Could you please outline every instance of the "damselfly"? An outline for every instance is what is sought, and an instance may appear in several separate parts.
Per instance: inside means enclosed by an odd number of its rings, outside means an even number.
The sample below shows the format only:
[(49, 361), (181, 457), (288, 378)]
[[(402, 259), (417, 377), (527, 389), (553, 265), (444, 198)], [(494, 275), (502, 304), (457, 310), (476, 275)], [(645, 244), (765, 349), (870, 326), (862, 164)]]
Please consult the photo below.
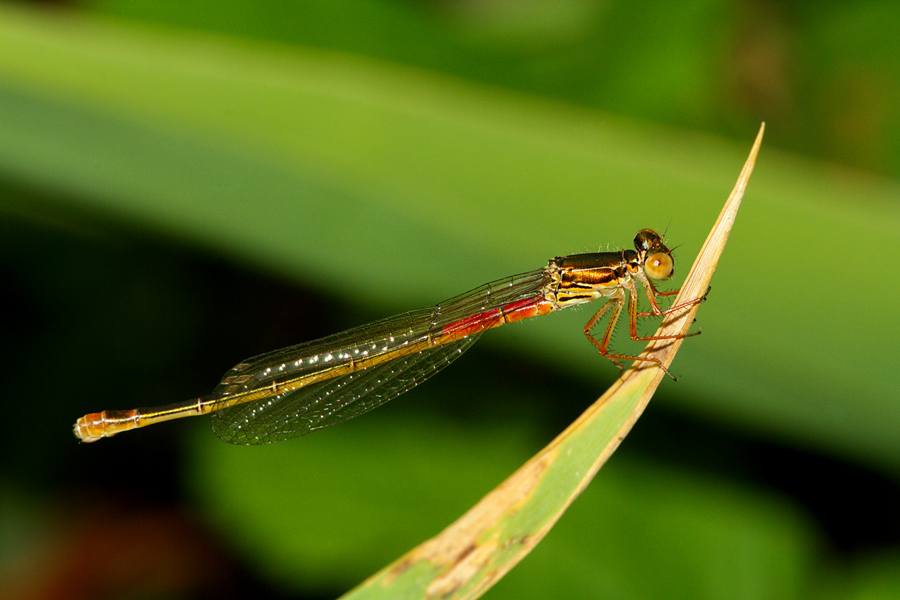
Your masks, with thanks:
[[(303, 435), (365, 413), (421, 383), (458, 358), (488, 329), (603, 298), (606, 302), (584, 327), (584, 333), (601, 354), (623, 369), (620, 360), (647, 361), (665, 369), (658, 359), (609, 352), (610, 338), (623, 308), (627, 303), (630, 339), (640, 341), (678, 339), (681, 335), (639, 337), (636, 318), (671, 314), (703, 301), (703, 297), (661, 310), (656, 297), (674, 295), (678, 291), (659, 292), (652, 282), (672, 278), (675, 262), (658, 233), (646, 228), (636, 234), (633, 250), (572, 255), (550, 260), (546, 267), (488, 283), (432, 307), (411, 311), (316, 340), (257, 356), (233, 366), (209, 396), (161, 407), (93, 413), (76, 420), (74, 435), (86, 442), (176, 418), (212, 413), (213, 430), (222, 440), (239, 444), (263, 444)], [(612, 311), (602, 339), (598, 340), (590, 332), (599, 320)], [(641, 284), (649, 301), (650, 312), (639, 312), (637, 282)]]

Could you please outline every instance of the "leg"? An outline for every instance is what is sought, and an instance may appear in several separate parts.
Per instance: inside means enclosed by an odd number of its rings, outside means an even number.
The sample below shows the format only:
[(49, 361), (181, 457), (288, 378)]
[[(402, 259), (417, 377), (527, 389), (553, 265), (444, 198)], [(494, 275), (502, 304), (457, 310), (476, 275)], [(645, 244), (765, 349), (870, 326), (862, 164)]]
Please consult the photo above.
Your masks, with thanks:
[[(704, 301), (706, 296), (680, 304), (665, 310), (661, 310), (655, 300), (655, 296), (674, 295), (678, 291), (666, 292), (658, 292), (651, 282), (644, 281), (644, 287), (651, 305), (652, 312), (638, 312), (638, 295), (633, 281), (623, 287), (629, 291), (627, 300), (623, 289), (616, 297), (610, 299), (589, 321), (584, 328), (584, 333), (595, 346), (601, 355), (612, 361), (621, 371), (623, 367), (619, 360), (643, 361), (656, 363), (673, 380), (678, 380), (662, 364), (659, 359), (608, 352), (608, 348), (614, 328), (626, 301), (628, 302), (629, 324), (629, 333), (632, 340), (639, 341), (646, 341), (678, 339), (697, 335), (701, 332), (664, 336), (639, 336), (637, 332), (637, 317), (663, 316), (677, 312)], [(614, 309), (603, 337), (599, 342), (590, 334), (591, 330), (602, 317), (612, 308)]]
[[(601, 355), (608, 358), (622, 371), (623, 365), (614, 358), (607, 350), (615, 324), (621, 312), (624, 301), (624, 297), (621, 296), (607, 300), (603, 307), (595, 313), (583, 328), (583, 332), (591, 343), (598, 349)], [(596, 324), (612, 307), (614, 310), (602, 339), (599, 343), (591, 333), (591, 331)]]
[(675, 313), (705, 301), (706, 295), (702, 297), (671, 307), (665, 310), (660, 310), (653, 297), (651, 291), (660, 295), (664, 295), (657, 292), (651, 282), (645, 280), (644, 285), (653, 310), (652, 312), (637, 312), (637, 292), (632, 281), (629, 289), (631, 302), (629, 306), (630, 328), (631, 338), (636, 341), (645, 341), (675, 339), (680, 339), (697, 335), (702, 332), (699, 331), (692, 333), (672, 335), (668, 336), (646, 336), (642, 337), (637, 335), (637, 317), (663, 316)]
[[(607, 302), (588, 322), (583, 329), (585, 335), (598, 350), (600, 354), (610, 360), (622, 371), (624, 366), (618, 361), (623, 360), (654, 362), (673, 380), (677, 380), (662, 364), (658, 359), (610, 352), (608, 349), (612, 334), (626, 300), (623, 290), (616, 297), (610, 298)], [(631, 338), (639, 341), (643, 339), (636, 336), (636, 294), (632, 284), (630, 291), (629, 314), (631, 323)], [(602, 338), (599, 342), (590, 332), (596, 324), (611, 308), (613, 312)], [(668, 337), (663, 338), (646, 338), (649, 339), (671, 339)], [(684, 336), (671, 336), (675, 338)]]
[(705, 301), (711, 287), (707, 289), (706, 293), (700, 298), (689, 301), (669, 308), (664, 311), (659, 308), (655, 298), (657, 296), (664, 296), (677, 295), (680, 290), (675, 290), (664, 292), (658, 291), (650, 280), (646, 279), (642, 281), (646, 294), (651, 306), (651, 312), (640, 312), (636, 315), (640, 317), (657, 316), (664, 316)]

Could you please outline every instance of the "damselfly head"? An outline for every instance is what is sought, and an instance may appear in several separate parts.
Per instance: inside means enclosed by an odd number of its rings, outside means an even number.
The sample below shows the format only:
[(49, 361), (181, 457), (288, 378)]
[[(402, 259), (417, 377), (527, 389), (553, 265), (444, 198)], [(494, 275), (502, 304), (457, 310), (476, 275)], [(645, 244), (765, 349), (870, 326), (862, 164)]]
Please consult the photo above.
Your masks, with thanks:
[(651, 229), (643, 229), (637, 233), (634, 241), (635, 247), (644, 259), (644, 270), (648, 278), (655, 280), (664, 280), (674, 275), (674, 263), (669, 250), (663, 243), (660, 235)]

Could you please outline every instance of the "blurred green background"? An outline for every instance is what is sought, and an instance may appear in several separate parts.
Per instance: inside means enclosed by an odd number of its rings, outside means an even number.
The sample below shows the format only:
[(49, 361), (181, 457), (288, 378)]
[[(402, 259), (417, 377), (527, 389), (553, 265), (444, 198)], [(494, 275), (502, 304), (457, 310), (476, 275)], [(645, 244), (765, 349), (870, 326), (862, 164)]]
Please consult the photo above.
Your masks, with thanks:
[(69, 429), (83, 413), (161, 404), (209, 393), (229, 366), (249, 356), (444, 299), (493, 279), (542, 266), (552, 256), (627, 246), (640, 227), (666, 229), (683, 276), (734, 183), (761, 120), (767, 123), (766, 139), (742, 210), (699, 320), (704, 334), (685, 343), (672, 369), (682, 380), (666, 382), (630, 437), (538, 549), (486, 596), (490, 598), (897, 598), (900, 593), (900, 398), (895, 377), (900, 329), (892, 309), (900, 284), (891, 262), (900, 241), (900, 36), (900, 4), (880, 2), (657, 2), (523, 1), (137, 2), (0, 3), (0, 272), (3, 280), (0, 487), (0, 588), (20, 598), (326, 598), (338, 595), (451, 522), (565, 427), (611, 383), (618, 372), (592, 350), (579, 330), (592, 311), (570, 311), (491, 332), (452, 368), (370, 415), (303, 439), (260, 448), (231, 447), (214, 437), (203, 418), (168, 424), (89, 445), (77, 444)]

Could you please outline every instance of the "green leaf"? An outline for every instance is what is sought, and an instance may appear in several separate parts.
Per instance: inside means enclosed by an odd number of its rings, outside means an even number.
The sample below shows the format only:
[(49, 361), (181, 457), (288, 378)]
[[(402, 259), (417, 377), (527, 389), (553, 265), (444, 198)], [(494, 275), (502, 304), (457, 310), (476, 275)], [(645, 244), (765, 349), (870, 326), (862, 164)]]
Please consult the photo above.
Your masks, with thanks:
[(670, 339), (686, 335), (699, 308), (699, 303), (689, 304), (705, 295), (732, 228), (761, 144), (763, 132), (762, 127), (738, 181), (687, 277), (674, 305), (690, 307), (667, 315), (654, 337), (661, 338), (651, 341), (641, 356), (648, 360), (636, 362), (584, 413), (553, 441), (444, 531), (404, 555), (348, 594), (347, 598), (388, 598), (433, 597), (477, 598), (489, 589), (539, 543), (617, 448), (643, 412), (664, 376), (684, 338)]
[[(684, 242), (680, 255), (692, 257), (741, 151), (716, 139), (674, 131), (355, 56), (2, 5), (0, 12), (0, 157), (6, 174), (61, 191), (73, 208), (136, 223), (265, 270), (300, 280), (384, 314), (435, 302), (486, 281), (539, 266), (551, 256), (625, 245), (637, 228), (670, 226), (669, 239)], [(772, 149), (762, 163), (755, 184), (755, 198), (702, 318), (704, 335), (677, 368), (692, 384), (678, 406), (893, 471), (900, 465), (900, 447), (895, 442), (900, 410), (892, 374), (899, 320), (882, 318), (884, 301), (898, 294), (899, 279), (875, 274), (877, 294), (845, 290), (860, 279), (855, 266), (860, 248), (890, 248), (899, 244), (898, 184), (798, 159)], [(561, 331), (578, 331), (584, 315), (564, 315), (490, 338), (578, 377), (594, 377), (597, 358)], [(29, 212), (30, 206), (6, 206), (6, 210)]]

